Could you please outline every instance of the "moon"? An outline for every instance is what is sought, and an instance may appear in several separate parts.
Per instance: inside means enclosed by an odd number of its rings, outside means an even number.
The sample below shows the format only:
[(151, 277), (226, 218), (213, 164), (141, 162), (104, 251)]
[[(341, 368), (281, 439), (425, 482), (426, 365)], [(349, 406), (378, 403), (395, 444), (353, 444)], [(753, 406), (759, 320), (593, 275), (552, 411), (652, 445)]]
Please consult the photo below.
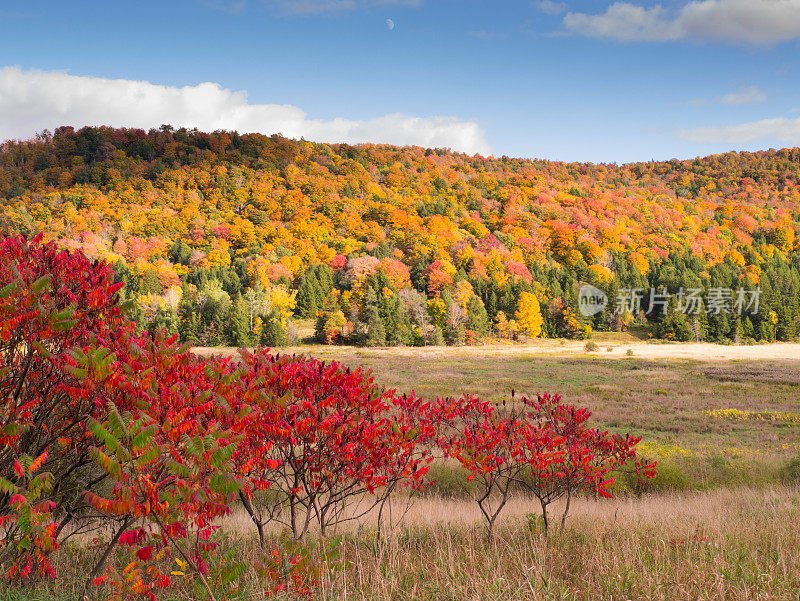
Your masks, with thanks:
[(393, 20), (388, 18), (385, 20), (386, 26), (387, 26), (389, 30), (393, 30), (395, 28), (395, 24)]

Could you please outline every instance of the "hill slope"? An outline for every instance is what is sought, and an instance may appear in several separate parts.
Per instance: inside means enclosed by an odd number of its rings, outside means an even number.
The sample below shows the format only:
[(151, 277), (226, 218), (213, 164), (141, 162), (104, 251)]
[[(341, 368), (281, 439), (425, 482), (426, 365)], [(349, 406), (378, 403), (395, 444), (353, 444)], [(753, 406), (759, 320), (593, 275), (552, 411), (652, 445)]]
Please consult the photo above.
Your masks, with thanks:
[[(324, 144), (232, 132), (205, 133), (165, 127), (150, 131), (104, 128), (60, 128), (35, 140), (5, 143), (0, 150), (0, 191), (3, 230), (28, 233), (42, 230), (67, 245), (116, 263), (130, 296), (136, 296), (140, 324), (166, 326), (208, 344), (282, 342), (292, 316), (317, 317), (319, 335), (331, 341), (343, 338), (366, 344), (476, 341), (493, 331), (501, 337), (546, 335), (575, 338), (587, 335), (588, 329), (621, 329), (636, 318), (658, 336), (680, 339), (795, 339), (800, 328), (800, 249), (798, 245), (800, 149), (719, 155), (688, 161), (601, 165), (473, 156), (415, 147)], [(608, 294), (608, 306), (591, 317), (578, 313), (577, 289), (586, 281)], [(695, 314), (682, 312), (688, 290), (700, 290)], [(751, 306), (736, 305), (737, 291)], [(641, 289), (638, 305), (628, 289)]]

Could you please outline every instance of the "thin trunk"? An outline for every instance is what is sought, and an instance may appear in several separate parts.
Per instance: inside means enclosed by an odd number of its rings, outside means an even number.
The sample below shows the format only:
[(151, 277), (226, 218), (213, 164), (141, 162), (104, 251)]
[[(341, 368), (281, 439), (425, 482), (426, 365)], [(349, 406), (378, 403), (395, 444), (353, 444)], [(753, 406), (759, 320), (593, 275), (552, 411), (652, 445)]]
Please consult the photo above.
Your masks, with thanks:
[(125, 518), (123, 523), (107, 546), (103, 554), (89, 575), (85, 582), (84, 588), (88, 590), (97, 576), (103, 568), (108, 558), (118, 542), (123, 533), (134, 520), (131, 518)]
[[(299, 536), (297, 540), (304, 538), (308, 531), (310, 526), (312, 515), (312, 508), (310, 504), (307, 506), (304, 505), (305, 513), (305, 517), (302, 531)], [(314, 503), (313, 498), (309, 503)]]
[(541, 506), (542, 510), (542, 514), (544, 525), (544, 530), (545, 538), (549, 537), (548, 536), (548, 528), (549, 526), (547, 512), (547, 505), (543, 499), (540, 499)]
[(571, 489), (568, 489), (567, 492), (566, 504), (564, 512), (561, 519), (561, 530), (563, 531), (565, 524), (566, 519), (570, 508), (571, 494)]
[(58, 536), (59, 536), (64, 527), (70, 523), (73, 517), (72, 513), (68, 513), (61, 521), (58, 525), (54, 533), (53, 538), (54, 540), (58, 540)]
[(298, 539), (297, 527), (296, 518), (296, 504), (297, 502), (294, 496), (290, 496), (289, 500), (290, 512), (290, 525), (294, 539)]
[(256, 527), (259, 538), (259, 542), (263, 552), (266, 550), (265, 545), (265, 540), (264, 527), (262, 522), (256, 515), (255, 511), (250, 501), (244, 493), (240, 491), (239, 496), (241, 501), (245, 509)]

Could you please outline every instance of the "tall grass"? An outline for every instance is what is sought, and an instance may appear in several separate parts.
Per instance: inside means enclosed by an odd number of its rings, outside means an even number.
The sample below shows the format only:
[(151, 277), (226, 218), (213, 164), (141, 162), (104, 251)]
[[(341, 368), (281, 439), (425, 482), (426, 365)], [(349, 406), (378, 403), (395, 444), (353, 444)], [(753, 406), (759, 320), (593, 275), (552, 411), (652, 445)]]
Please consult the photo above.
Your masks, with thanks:
[(524, 514), (525, 500), (517, 499), (497, 537), (489, 543), (470, 506), (458, 501), (427, 500), (417, 506), (405, 525), (382, 541), (366, 536), (345, 538), (333, 571), (325, 572), (323, 599), (426, 600), (587, 599), (800, 599), (800, 530), (800, 496), (795, 489), (754, 490), (740, 489), (681, 495), (668, 495), (613, 503), (589, 502), (579, 504), (564, 530), (546, 538)]
[[(603, 501), (585, 500), (574, 504), (566, 528), (545, 538), (531, 514), (535, 503), (521, 495), (512, 499), (494, 540), (488, 541), (476, 505), (468, 499), (424, 497), (408, 508), (398, 503), (391, 528), (387, 522), (379, 535), (374, 518), (325, 541), (310, 539), (310, 547), (319, 584), (315, 597), (324, 601), (343, 600), (462, 600), (557, 599), (580, 600), (609, 599), (696, 600), (800, 599), (800, 490), (791, 487), (723, 489)], [(59, 556), (60, 581), (34, 590), (0, 589), (0, 601), (47, 601), (77, 599), (90, 550), (79, 546)], [(259, 556), (258, 545), (248, 529), (244, 515), (227, 519), (224, 536), (239, 555), (251, 561)], [(240, 592), (229, 599), (264, 599), (263, 584), (251, 575), (244, 578)], [(172, 588), (162, 598), (171, 600), (199, 598), (186, 583)]]

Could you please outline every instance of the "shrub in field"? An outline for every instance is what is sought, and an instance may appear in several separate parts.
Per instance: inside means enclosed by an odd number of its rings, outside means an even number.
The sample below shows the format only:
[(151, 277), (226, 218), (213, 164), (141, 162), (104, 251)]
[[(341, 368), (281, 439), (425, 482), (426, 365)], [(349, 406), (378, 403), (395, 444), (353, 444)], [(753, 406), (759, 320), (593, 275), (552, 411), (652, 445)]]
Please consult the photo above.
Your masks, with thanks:
[[(495, 523), (507, 502), (513, 486), (528, 470), (532, 463), (543, 466), (559, 457), (546, 450), (548, 443), (542, 440), (548, 433), (536, 429), (523, 415), (513, 411), (502, 414), (493, 404), (482, 401), (474, 396), (465, 395), (459, 399), (447, 399), (441, 403), (440, 416), (447, 420), (445, 434), (439, 438), (440, 447), (447, 456), (455, 457), (469, 473), (468, 480), (476, 482), (475, 499), (487, 524), (489, 538), (493, 535)], [(535, 459), (531, 453), (537, 453)]]
[[(250, 399), (266, 419), (257, 422), (256, 430), (269, 440), (269, 446), (243, 466), (250, 482), (240, 496), (263, 541), (263, 525), (272, 519), (289, 527), (296, 539), (303, 538), (314, 522), (323, 534), (339, 523), (358, 519), (381, 503), (401, 484), (419, 485), (430, 461), (430, 452), (425, 445), (425, 425), (417, 420), (420, 398), (400, 397), (377, 388), (371, 378), (360, 370), (351, 370), (336, 362), (328, 364), (312, 359), (273, 355), (264, 350), (251, 354), (243, 350), (242, 398)], [(270, 490), (266, 503), (253, 503), (252, 490)]]
[[(121, 413), (113, 403), (103, 421), (92, 419), (88, 425), (97, 443), (89, 452), (106, 477), (104, 491), (85, 490), (84, 497), (112, 529), (113, 535), (87, 579), (103, 583), (102, 571), (109, 555), (119, 541), (139, 548), (125, 575), (112, 575), (112, 581), (123, 590), (152, 597), (154, 588), (169, 586), (171, 576), (156, 567), (155, 562), (167, 556), (182, 560), (185, 570), (191, 570), (213, 598), (206, 576), (217, 545), (209, 540), (215, 529), (214, 520), (227, 513), (239, 485), (231, 461), (240, 439), (232, 425), (231, 408), (223, 395), (237, 375), (229, 361), (215, 360), (202, 361), (175, 344), (176, 337), (166, 340), (157, 337), (130, 341), (128, 356), (118, 355), (118, 372), (121, 378), (135, 378), (138, 395), (135, 412)], [(231, 565), (232, 574), (242, 569)]]
[(152, 566), (167, 553), (184, 557), (187, 567), (202, 578), (215, 546), (209, 540), (215, 518), (225, 513), (241, 483), (227, 467), (249, 424), (249, 409), (232, 403), (237, 366), (222, 360), (200, 360), (170, 339), (132, 337), (133, 326), (119, 305), (111, 270), (105, 263), (88, 261), (82, 254), (63, 252), (39, 239), (8, 238), (0, 241), (0, 514), (0, 565), (6, 579), (26, 582), (43, 575), (54, 576), (49, 557), (67, 537), (92, 530), (112, 532), (111, 540), (100, 553), (90, 579), (102, 582), (105, 562), (120, 542), (137, 545), (136, 556), (123, 577), (111, 578), (121, 590), (154, 598), (154, 587), (166, 585), (170, 579)]
[[(211, 539), (215, 529), (213, 520), (229, 511), (229, 503), (238, 486), (232, 474), (230, 459), (235, 443), (226, 431), (212, 429), (206, 434), (182, 435), (179, 444), (173, 444), (161, 425), (144, 414), (133, 422), (130, 416), (121, 415), (112, 407), (108, 417), (108, 426), (93, 421), (91, 429), (104, 446), (93, 448), (93, 454), (114, 483), (110, 495), (102, 496), (86, 491), (87, 501), (101, 513), (118, 522), (115, 533), (89, 577), (90, 582), (103, 583), (105, 576), (98, 577), (109, 554), (117, 542), (136, 548), (133, 560), (122, 574), (111, 574), (112, 581), (123, 591), (155, 598), (153, 590), (170, 586), (170, 574), (150, 561), (173, 556), (185, 572), (191, 568), (212, 600), (215, 594), (207, 579), (217, 546)], [(244, 571), (244, 566), (228, 563), (229, 576), (234, 578)]]
[(506, 503), (514, 485), (520, 485), (529, 490), (540, 502), (545, 532), (549, 525), (547, 509), (553, 501), (566, 497), (567, 502), (561, 523), (565, 522), (573, 493), (582, 492), (608, 497), (614, 480), (610, 475), (613, 470), (628, 466), (641, 478), (653, 477), (655, 463), (641, 464), (636, 458), (635, 447), (641, 439), (628, 435), (624, 437), (586, 427), (590, 414), (589, 410), (566, 405), (559, 395), (539, 395), (536, 400), (522, 399), (520, 408), (513, 404), (509, 408), (496, 406), (469, 395), (458, 399), (437, 399), (434, 417), (440, 420), (438, 444), (445, 455), (457, 458), (469, 472), (469, 479), (477, 481), (475, 499), (486, 521), (490, 538), (497, 519)]
[[(528, 419), (538, 430), (549, 433), (547, 452), (555, 450), (559, 459), (548, 463), (532, 464), (530, 472), (520, 481), (540, 502), (545, 531), (549, 525), (547, 507), (555, 500), (566, 497), (566, 506), (561, 521), (562, 528), (570, 508), (570, 502), (573, 494), (581, 492), (610, 498), (614, 478), (610, 475), (613, 470), (628, 467), (639, 478), (652, 478), (655, 474), (655, 462), (640, 462), (636, 456), (636, 446), (642, 438), (629, 435), (623, 436), (587, 427), (591, 412), (587, 409), (565, 404), (560, 395), (538, 395), (536, 400), (523, 398), (522, 402), (528, 409)], [(533, 449), (532, 457), (536, 457), (540, 450)]]

